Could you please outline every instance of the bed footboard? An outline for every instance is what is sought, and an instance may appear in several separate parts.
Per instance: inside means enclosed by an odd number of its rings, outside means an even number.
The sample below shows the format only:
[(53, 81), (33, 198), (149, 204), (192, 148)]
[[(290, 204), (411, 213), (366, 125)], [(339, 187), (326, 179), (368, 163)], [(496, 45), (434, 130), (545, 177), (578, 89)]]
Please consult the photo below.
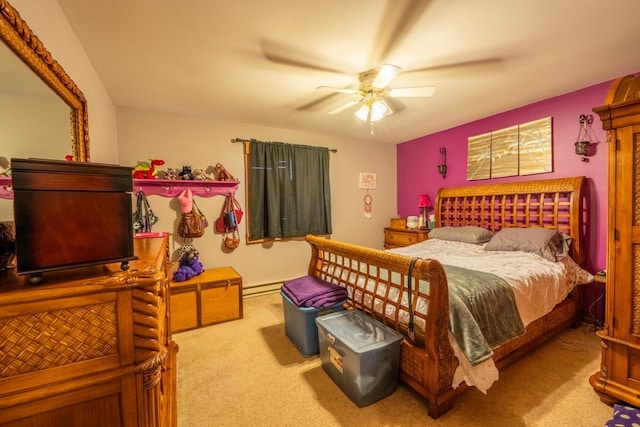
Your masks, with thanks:
[[(412, 272), (410, 292), (408, 276), (411, 258), (401, 255), (313, 236), (307, 236), (306, 240), (311, 246), (312, 251), (308, 274), (345, 287), (348, 295), (347, 302), (349, 306), (359, 309), (403, 334), (405, 338), (401, 347), (400, 378), (428, 400), (428, 415), (435, 419), (452, 407), (454, 398), (457, 393), (452, 387), (453, 374), (458, 363), (448, 342), (449, 320), (449, 299), (447, 282), (443, 266), (435, 260), (417, 260)], [(413, 319), (413, 334), (410, 325)]]

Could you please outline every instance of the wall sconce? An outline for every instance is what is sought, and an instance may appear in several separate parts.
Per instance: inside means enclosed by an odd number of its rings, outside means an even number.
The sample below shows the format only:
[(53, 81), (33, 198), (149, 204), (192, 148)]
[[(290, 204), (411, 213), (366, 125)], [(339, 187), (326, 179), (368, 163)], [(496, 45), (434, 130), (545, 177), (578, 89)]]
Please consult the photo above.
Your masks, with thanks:
[(587, 157), (589, 152), (590, 147), (593, 142), (589, 135), (589, 130), (593, 122), (593, 116), (589, 114), (590, 115), (583, 115), (585, 114), (579, 116), (580, 128), (577, 139), (575, 143), (575, 154), (582, 156), (582, 162), (587, 162), (589, 161)]
[(440, 149), (440, 161), (438, 165), (438, 172), (443, 176), (441, 177), (446, 178), (447, 165), (446, 164), (446, 148), (442, 147)]

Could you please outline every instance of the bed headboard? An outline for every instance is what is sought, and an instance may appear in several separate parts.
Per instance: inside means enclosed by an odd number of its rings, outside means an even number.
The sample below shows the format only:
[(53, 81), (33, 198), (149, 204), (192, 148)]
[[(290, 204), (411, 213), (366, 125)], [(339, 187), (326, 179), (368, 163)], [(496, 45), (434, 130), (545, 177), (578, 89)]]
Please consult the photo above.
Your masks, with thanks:
[(495, 232), (503, 228), (514, 227), (541, 227), (556, 229), (569, 235), (573, 238), (570, 255), (578, 264), (585, 265), (583, 210), (583, 193), (584, 177), (554, 179), (459, 187), (442, 188), (437, 192), (435, 212), (436, 226), (460, 226), (471, 225), (483, 227)]

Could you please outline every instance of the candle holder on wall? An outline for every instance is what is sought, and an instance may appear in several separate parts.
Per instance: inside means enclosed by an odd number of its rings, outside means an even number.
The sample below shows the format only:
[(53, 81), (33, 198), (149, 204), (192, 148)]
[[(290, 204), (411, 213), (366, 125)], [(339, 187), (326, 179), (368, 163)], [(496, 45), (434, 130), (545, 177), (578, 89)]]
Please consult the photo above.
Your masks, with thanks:
[(446, 162), (446, 148), (442, 147), (440, 149), (440, 162), (438, 165), (438, 172), (443, 176), (441, 177), (446, 178), (447, 167)]
[(590, 148), (594, 142), (589, 135), (589, 131), (593, 122), (593, 116), (584, 114), (579, 116), (580, 128), (576, 142), (574, 143), (575, 149), (575, 153), (580, 156), (582, 156), (582, 161), (587, 162), (590, 160), (586, 157), (590, 155)]

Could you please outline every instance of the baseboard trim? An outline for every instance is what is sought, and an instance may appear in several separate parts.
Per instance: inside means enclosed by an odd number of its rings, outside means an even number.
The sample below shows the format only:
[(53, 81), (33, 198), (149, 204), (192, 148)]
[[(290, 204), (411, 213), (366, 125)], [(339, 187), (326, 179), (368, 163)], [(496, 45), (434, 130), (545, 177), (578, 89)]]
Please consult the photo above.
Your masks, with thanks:
[(283, 282), (276, 282), (274, 283), (267, 283), (253, 286), (249, 287), (243, 288), (243, 297), (250, 297), (280, 292), (281, 287)]

